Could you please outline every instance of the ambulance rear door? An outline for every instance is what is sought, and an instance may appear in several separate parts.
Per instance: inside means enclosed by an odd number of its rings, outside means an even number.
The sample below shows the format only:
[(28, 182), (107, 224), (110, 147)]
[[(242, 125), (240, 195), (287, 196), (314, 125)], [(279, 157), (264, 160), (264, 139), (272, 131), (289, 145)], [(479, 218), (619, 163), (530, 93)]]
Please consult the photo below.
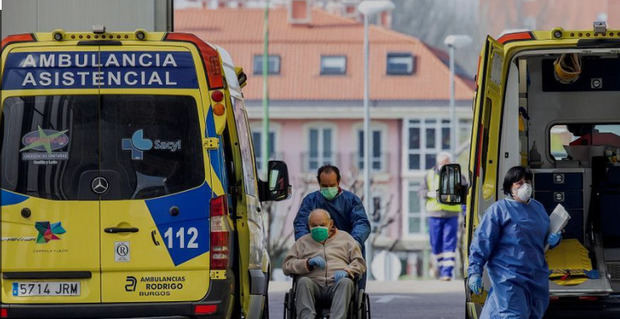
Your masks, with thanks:
[[(498, 154), (500, 140), (501, 118), (505, 79), (505, 58), (503, 45), (489, 36), (481, 53), (480, 62), (477, 78), (477, 90), (474, 102), (474, 122), (472, 133), (469, 174), (471, 187), (469, 188), (466, 224), (466, 242), (464, 256), (468, 256), (469, 246), (473, 238), (473, 234), (484, 210), (497, 200), (498, 182), (497, 176)], [(486, 295), (478, 296), (468, 290), (466, 295), (467, 301), (467, 314), (469, 318), (476, 318), (480, 309)], [(468, 257), (463, 264), (468, 265)]]
[(98, 123), (98, 87), (75, 89), (80, 80), (77, 71), (85, 71), (64, 65), (78, 56), (81, 65), (98, 63), (98, 47), (67, 47), (22, 44), (14, 48), (9, 47), (3, 51), (2, 103), (0, 164), (1, 198), (1, 302), (7, 304), (36, 303), (100, 303), (99, 225), (99, 197), (91, 191), (91, 173), (97, 174), (100, 153)]
[(205, 119), (199, 85), (206, 85), (196, 70), (197, 55), (182, 46), (101, 46), (102, 71), (101, 102), (101, 176), (106, 179), (108, 188), (101, 196), (101, 246), (102, 302), (195, 301), (205, 297), (209, 288), (209, 257), (210, 233), (209, 220), (210, 200), (213, 194), (210, 184), (212, 170), (207, 167), (208, 157), (202, 146)]

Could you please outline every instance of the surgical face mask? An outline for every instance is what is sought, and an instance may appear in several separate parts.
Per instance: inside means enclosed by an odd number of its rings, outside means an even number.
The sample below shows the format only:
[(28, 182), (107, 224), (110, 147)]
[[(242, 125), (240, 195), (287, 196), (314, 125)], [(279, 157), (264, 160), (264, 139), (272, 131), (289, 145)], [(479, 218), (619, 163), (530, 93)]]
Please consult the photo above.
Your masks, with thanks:
[(531, 198), (532, 192), (532, 187), (530, 183), (525, 183), (519, 187), (516, 192), (517, 197), (518, 197), (521, 201), (526, 202)]
[(328, 200), (332, 200), (333, 199), (337, 196), (339, 189), (337, 186), (335, 187), (323, 187), (320, 189), (320, 193)]
[(328, 237), (328, 227), (326, 226), (318, 226), (311, 228), (311, 235), (314, 240), (318, 242), (322, 242), (326, 240)]

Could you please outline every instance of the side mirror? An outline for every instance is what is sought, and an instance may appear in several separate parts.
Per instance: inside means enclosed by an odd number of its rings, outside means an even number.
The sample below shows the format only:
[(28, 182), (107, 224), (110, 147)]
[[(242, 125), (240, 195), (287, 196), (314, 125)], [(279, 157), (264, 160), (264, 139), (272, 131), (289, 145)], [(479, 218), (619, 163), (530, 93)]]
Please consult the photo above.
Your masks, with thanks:
[(440, 177), (438, 193), (438, 201), (443, 204), (464, 204), (466, 199), (466, 191), (467, 187), (462, 180), (461, 169), (459, 164), (448, 164), (443, 166), (440, 172)]
[(268, 168), (268, 181), (266, 182), (260, 181), (260, 201), (281, 201), (289, 198), (291, 194), (291, 186), (289, 183), (288, 171), (286, 163), (282, 161), (269, 161)]
[(235, 72), (237, 76), (239, 84), (241, 88), (245, 87), (247, 83), (247, 76), (244, 71), (242, 67), (235, 67)]

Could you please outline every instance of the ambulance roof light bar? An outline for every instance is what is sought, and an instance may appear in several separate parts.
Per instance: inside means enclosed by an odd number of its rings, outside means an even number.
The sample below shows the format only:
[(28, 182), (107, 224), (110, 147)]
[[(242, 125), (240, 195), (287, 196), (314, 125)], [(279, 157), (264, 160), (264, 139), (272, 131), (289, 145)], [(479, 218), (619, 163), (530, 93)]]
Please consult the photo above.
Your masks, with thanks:
[(95, 24), (97, 25), (92, 25), (92, 30), (94, 34), (104, 34), (106, 30), (106, 27), (104, 25), (100, 24)]

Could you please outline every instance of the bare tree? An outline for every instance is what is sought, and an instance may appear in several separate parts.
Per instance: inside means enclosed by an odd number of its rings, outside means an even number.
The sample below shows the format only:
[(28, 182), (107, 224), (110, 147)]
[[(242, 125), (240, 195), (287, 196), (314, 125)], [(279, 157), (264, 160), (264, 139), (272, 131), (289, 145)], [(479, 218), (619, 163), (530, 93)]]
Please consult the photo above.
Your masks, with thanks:
[(290, 244), (294, 238), (294, 227), (291, 227), (292, 223), (290, 216), (296, 213), (302, 198), (307, 192), (310, 184), (302, 182), (297, 184), (293, 188), (295, 196), (288, 200), (280, 203), (272, 202), (265, 202), (262, 206), (265, 218), (266, 236), (265, 240), (269, 254), (272, 260), (279, 260), (284, 257), (290, 246)]
[(393, 0), (397, 8), (393, 12), (393, 29), (411, 35), (436, 48), (447, 49), (443, 43), (446, 36), (452, 34), (466, 34), (471, 36), (473, 40), (472, 45), (458, 50), (455, 57), (457, 64), (461, 65), (472, 78), (476, 71), (477, 57), (485, 37), (485, 30), (479, 23), (478, 0)]

